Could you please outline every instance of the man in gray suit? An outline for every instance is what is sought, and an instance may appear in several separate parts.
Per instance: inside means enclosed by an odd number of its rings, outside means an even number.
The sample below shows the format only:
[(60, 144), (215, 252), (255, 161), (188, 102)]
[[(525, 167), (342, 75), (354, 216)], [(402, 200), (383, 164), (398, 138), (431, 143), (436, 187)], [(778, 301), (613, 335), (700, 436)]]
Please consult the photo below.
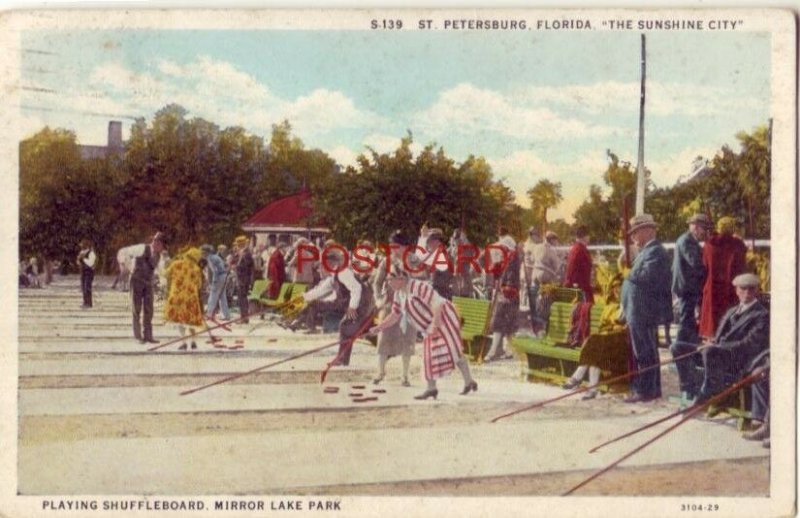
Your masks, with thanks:
[(624, 401), (630, 403), (649, 401), (661, 397), (661, 389), (658, 350), (657, 326), (670, 323), (672, 319), (670, 260), (665, 248), (656, 238), (657, 225), (650, 214), (642, 214), (631, 218), (629, 236), (640, 251), (633, 263), (630, 273), (623, 283), (622, 294), (622, 305), (630, 336), (637, 370), (650, 369), (633, 377), (631, 383), (631, 394)]
[[(758, 299), (759, 278), (751, 273), (737, 275), (733, 281), (739, 303), (728, 310), (721, 321), (714, 339), (705, 341), (702, 353), (703, 374), (701, 387), (698, 373), (694, 367), (695, 360), (691, 357), (676, 361), (682, 390), (686, 392), (688, 397), (697, 396), (697, 402), (704, 401), (723, 391), (725, 386), (736, 381), (742, 377), (756, 357), (769, 348), (769, 311)], [(674, 356), (682, 356), (696, 350), (698, 345), (680, 342), (676, 342), (671, 349)]]
[(707, 216), (703, 214), (696, 214), (688, 220), (689, 229), (677, 239), (674, 252), (672, 274), (672, 292), (679, 300), (677, 341), (692, 343), (697, 343), (699, 339), (697, 322), (695, 314), (701, 295), (706, 276), (706, 269), (703, 263), (702, 252), (700, 243), (705, 237), (707, 230), (710, 226), (710, 222)]

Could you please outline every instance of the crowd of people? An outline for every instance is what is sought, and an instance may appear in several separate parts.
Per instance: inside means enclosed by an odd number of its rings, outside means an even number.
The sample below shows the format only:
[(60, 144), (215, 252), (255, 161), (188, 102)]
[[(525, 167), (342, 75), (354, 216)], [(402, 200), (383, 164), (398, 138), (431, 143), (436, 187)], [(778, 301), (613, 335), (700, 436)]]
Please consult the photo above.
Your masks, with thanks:
[[(458, 228), (449, 241), (441, 229), (424, 224), (417, 237), (398, 231), (388, 237), (385, 249), (366, 241), (359, 243), (360, 253), (349, 252), (332, 240), (269, 240), (254, 247), (249, 236), (237, 236), (230, 249), (226, 245), (185, 247), (170, 260), (163, 233), (157, 233), (146, 243), (125, 247), (118, 252), (119, 274), (113, 285), (131, 291), (133, 336), (142, 343), (156, 343), (152, 329), (154, 295), (163, 290), (165, 320), (178, 326), (182, 350), (198, 348), (193, 336), (207, 325), (232, 320), (231, 305), (234, 301), (239, 314), (235, 321), (247, 326), (251, 312), (249, 298), (255, 279), (266, 279), (266, 289), (255, 298), (277, 299), (284, 282), (301, 283), (309, 288), (301, 295), (305, 308), (282, 326), (311, 333), (336, 321), (341, 345), (332, 365), (348, 365), (355, 337), (377, 334), (377, 371), (372, 382), (379, 385), (386, 377), (389, 358), (402, 358), (402, 385), (409, 386), (409, 364), (420, 338), (427, 389), (418, 398), (437, 398), (436, 380), (457, 368), (462, 374), (465, 394), (478, 390), (461, 347), (462, 318), (451, 301), (453, 297), (485, 296), (491, 299), (487, 336), (492, 340), (483, 362), (511, 359), (509, 342), (522, 324), (539, 338), (547, 332), (548, 310), (546, 291), (553, 286), (573, 288), (585, 310), (600, 295), (594, 275), (597, 263), (589, 251), (590, 237), (585, 226), (579, 226), (565, 255), (555, 232), (529, 229), (526, 242), (518, 243), (505, 228), (499, 228), (495, 242), (484, 250), (471, 247), (465, 232)], [(735, 233), (735, 221), (722, 217), (715, 226), (704, 213), (689, 217), (687, 231), (677, 239), (672, 256), (657, 238), (658, 224), (649, 214), (632, 217), (625, 240), (628, 248), (618, 259), (619, 273), (603, 295), (605, 326), (628, 333), (632, 373), (627, 403), (647, 402), (662, 397), (658, 328), (667, 326), (666, 339), (678, 371), (683, 399), (693, 403), (705, 402), (748, 373), (769, 371), (769, 309), (759, 295), (760, 278), (747, 270), (745, 243)], [(769, 440), (769, 386), (765, 375), (754, 385), (752, 414), (760, 425), (748, 438)], [(93, 308), (92, 285), (97, 258), (91, 240), (82, 240), (76, 262), (80, 269), (84, 309)], [(588, 373), (590, 388), (584, 399), (595, 398), (604, 359), (598, 357), (580, 365), (563, 387), (574, 390)], [(675, 341), (669, 339), (669, 324), (678, 326)], [(33, 260), (19, 276), (29, 278)], [(578, 335), (572, 345), (579, 346), (585, 335)]]

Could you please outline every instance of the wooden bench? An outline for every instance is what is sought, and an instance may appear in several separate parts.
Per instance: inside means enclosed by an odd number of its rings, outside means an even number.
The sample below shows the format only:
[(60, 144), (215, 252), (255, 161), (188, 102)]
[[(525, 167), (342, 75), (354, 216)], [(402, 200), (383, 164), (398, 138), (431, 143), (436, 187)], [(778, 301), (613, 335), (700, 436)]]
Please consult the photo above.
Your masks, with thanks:
[[(562, 383), (571, 376), (575, 369), (581, 362), (582, 355), (590, 355), (594, 357), (603, 357), (605, 361), (600, 380), (625, 374), (628, 370), (628, 345), (624, 332), (605, 334), (599, 334), (600, 318), (604, 309), (603, 304), (593, 304), (590, 313), (590, 335), (580, 347), (570, 348), (568, 343), (574, 305), (566, 302), (554, 302), (551, 306), (546, 335), (541, 338), (515, 336), (512, 340), (512, 347), (524, 355), (527, 363), (524, 371), (530, 381), (541, 379), (557, 383)], [(627, 390), (628, 382), (621, 382), (611, 387), (605, 386), (600, 389), (619, 391)]]
[(487, 323), (491, 317), (489, 313), (491, 302), (487, 300), (462, 297), (453, 297), (452, 302), (461, 319), (461, 334), (463, 351), (468, 358), (473, 361), (477, 361), (482, 360), (481, 352), (484, 356), (490, 347), (484, 345), (485, 335)]
[(258, 298), (258, 303), (269, 308), (274, 308), (282, 304), (288, 300), (291, 295), (293, 284), (288, 282), (284, 282), (281, 286), (278, 295), (275, 299), (271, 299), (263, 297)]

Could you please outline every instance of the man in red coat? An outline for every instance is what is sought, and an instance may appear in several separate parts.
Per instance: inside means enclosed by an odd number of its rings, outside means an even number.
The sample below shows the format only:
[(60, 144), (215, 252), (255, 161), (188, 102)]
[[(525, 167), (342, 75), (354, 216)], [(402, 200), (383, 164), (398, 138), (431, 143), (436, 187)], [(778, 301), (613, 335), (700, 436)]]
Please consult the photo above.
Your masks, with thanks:
[(736, 292), (732, 284), (733, 279), (738, 275), (745, 272), (746, 266), (746, 246), (740, 238), (733, 235), (735, 230), (735, 219), (728, 217), (722, 217), (717, 224), (717, 233), (706, 240), (703, 249), (703, 261), (707, 274), (703, 290), (699, 326), (699, 336), (706, 338), (711, 338), (715, 336), (718, 325), (723, 316), (730, 307), (738, 303)]
[(273, 299), (277, 299), (281, 287), (286, 279), (285, 259), (283, 254), (287, 246), (285, 242), (279, 242), (275, 250), (271, 255), (268, 262), (267, 271), (267, 278), (270, 282), (268, 289), (268, 298)]
[(589, 241), (587, 226), (580, 225), (576, 230), (576, 238), (568, 254), (565, 273), (564, 286), (572, 288), (576, 286), (583, 291), (585, 301), (593, 304), (593, 292), (591, 284), (591, 276), (592, 260), (587, 248)]

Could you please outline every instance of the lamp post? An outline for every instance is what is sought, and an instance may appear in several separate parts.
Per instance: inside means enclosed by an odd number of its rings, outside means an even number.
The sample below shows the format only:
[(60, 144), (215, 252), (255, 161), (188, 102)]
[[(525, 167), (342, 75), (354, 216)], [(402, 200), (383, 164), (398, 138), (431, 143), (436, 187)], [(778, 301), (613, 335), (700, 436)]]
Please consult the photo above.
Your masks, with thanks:
[(644, 214), (645, 173), (644, 158), (644, 126), (645, 92), (646, 62), (645, 39), (645, 35), (641, 33), (641, 77), (640, 100), (639, 133), (637, 171), (637, 181), (635, 205), (635, 211), (636, 215)]

